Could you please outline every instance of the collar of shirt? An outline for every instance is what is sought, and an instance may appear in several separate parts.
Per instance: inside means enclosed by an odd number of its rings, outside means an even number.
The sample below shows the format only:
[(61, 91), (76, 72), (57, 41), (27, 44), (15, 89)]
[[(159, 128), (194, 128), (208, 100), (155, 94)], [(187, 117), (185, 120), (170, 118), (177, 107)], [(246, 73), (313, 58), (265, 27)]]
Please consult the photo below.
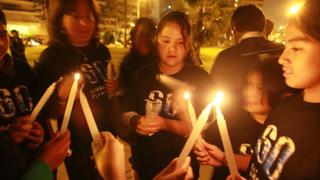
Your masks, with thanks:
[(263, 37), (261, 33), (262, 32), (256, 31), (250, 31), (252, 32), (248, 32), (242, 35), (238, 42), (239, 44), (242, 40), (254, 37)]

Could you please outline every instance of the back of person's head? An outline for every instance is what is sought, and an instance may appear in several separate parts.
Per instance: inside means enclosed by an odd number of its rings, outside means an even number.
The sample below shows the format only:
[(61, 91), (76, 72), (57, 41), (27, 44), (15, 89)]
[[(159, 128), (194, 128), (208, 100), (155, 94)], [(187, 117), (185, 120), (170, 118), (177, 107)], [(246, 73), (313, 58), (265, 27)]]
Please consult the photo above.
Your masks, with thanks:
[(10, 31), (12, 32), (10, 33), (18, 33), (18, 31), (14, 29)]
[(239, 32), (244, 33), (242, 32), (253, 31), (257, 31), (261, 32), (264, 30), (265, 22), (265, 17), (261, 10), (257, 7), (254, 5), (246, 5), (242, 6), (239, 6), (234, 12), (231, 18), (231, 23), (234, 28)]
[(318, 0), (307, 0), (304, 5), (303, 7), (296, 16), (292, 17), (290, 21), (296, 24), (299, 29), (309, 37), (319, 42), (320, 42), (320, 20), (319, 22), (320, 16), (320, 1)]
[(274, 24), (271, 20), (267, 19), (266, 19), (264, 31), (265, 36), (267, 37), (272, 33), (274, 26)]
[(0, 23), (5, 24), (3, 25), (7, 25), (7, 22), (6, 17), (2, 9), (0, 9)]
[(145, 31), (147, 33), (143, 35), (148, 36), (150, 37), (148, 38), (153, 38), (154, 35), (156, 31), (156, 25), (154, 21), (149, 18), (145, 17), (141, 17), (136, 21), (135, 25), (131, 31), (130, 33), (132, 42), (133, 42), (137, 39), (136, 38), (138, 31), (139, 28), (143, 28)]
[[(81, 1), (79, 0), (51, 0), (49, 10), (49, 23), (48, 27), (49, 37), (49, 44), (51, 44), (57, 42), (66, 42), (68, 39), (63, 27), (63, 17), (64, 15), (75, 11), (76, 6), (78, 1)], [(100, 13), (99, 11), (98, 4), (94, 1), (96, 0), (84, 0), (88, 2), (87, 3), (91, 12), (92, 13), (95, 20), (95, 31), (93, 36), (95, 40), (97, 39), (98, 35), (98, 25), (100, 22), (99, 17)]]
[(134, 27), (131, 31), (130, 33), (132, 44), (132, 49), (130, 50), (136, 50), (134, 51), (144, 55), (150, 54), (154, 49), (153, 46), (154, 46), (153, 41), (155, 35), (156, 29), (156, 25), (154, 21), (149, 18), (145, 17), (140, 17), (136, 22)]

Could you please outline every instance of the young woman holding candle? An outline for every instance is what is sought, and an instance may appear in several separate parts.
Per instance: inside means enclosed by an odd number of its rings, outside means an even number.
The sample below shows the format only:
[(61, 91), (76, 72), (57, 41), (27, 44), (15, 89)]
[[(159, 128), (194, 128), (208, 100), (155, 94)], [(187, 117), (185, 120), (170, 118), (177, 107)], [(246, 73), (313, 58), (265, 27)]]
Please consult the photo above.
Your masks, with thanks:
[[(260, 134), (266, 119), (271, 110), (282, 100), (285, 95), (290, 93), (291, 89), (287, 86), (286, 86), (281, 67), (277, 62), (277, 58), (269, 58), (265, 59), (258, 59), (254, 66), (250, 69), (243, 87), (242, 104), (243, 108), (247, 113), (237, 119), (227, 120), (228, 124), (228, 129), (230, 136), (234, 153), (238, 154), (249, 155), (253, 153), (254, 146)], [(201, 164), (207, 164), (215, 166), (215, 162), (209, 158), (210, 151), (219, 150), (209, 144), (213, 144), (222, 150), (223, 148), (218, 128), (214, 122), (205, 133), (206, 145), (208, 152), (195, 151)], [(214, 175), (211, 179), (224, 179), (229, 175), (229, 171), (227, 167), (222, 166), (214, 168)]]
[[(205, 90), (210, 81), (207, 73), (203, 70), (193, 65), (186, 63), (190, 49), (190, 43), (191, 27), (187, 17), (184, 13), (177, 11), (166, 13), (158, 24), (155, 40), (158, 58), (156, 62), (140, 69), (133, 76), (129, 90), (126, 96), (128, 104), (127, 112), (123, 114), (125, 120), (136, 133), (134, 142), (131, 144), (132, 154), (132, 163), (133, 167), (138, 173), (141, 179), (151, 179), (171, 162), (174, 158), (178, 156), (186, 140), (185, 138), (190, 133), (192, 126), (189, 120), (187, 111), (174, 111), (172, 101), (173, 92), (158, 81), (156, 76), (160, 73), (176, 78), (196, 87), (193, 98), (193, 102), (200, 106), (201, 108), (199, 94), (202, 98)], [(150, 121), (146, 119), (146, 101), (159, 102), (162, 107), (159, 115), (155, 115)], [(193, 161), (192, 165), (196, 179), (198, 176), (198, 168), (197, 162)]]
[[(35, 69), (40, 80), (40, 89), (43, 91), (52, 83), (62, 77), (63, 78), (57, 87), (57, 93), (51, 100), (51, 104), (61, 110), (53, 115), (60, 120), (64, 113), (66, 104), (68, 99), (75, 72), (81, 73), (82, 79), (84, 86), (84, 92), (88, 100), (99, 130), (114, 132), (111, 111), (112, 106), (111, 102), (108, 98), (108, 95), (112, 95), (116, 92), (107, 91), (105, 87), (106, 71), (107, 63), (110, 62), (110, 53), (108, 49), (98, 41), (98, 30), (99, 18), (98, 7), (94, 0), (54, 0), (50, 2), (49, 21), (49, 47), (43, 51), (40, 58), (40, 62), (36, 65)], [(68, 127), (71, 132), (72, 146), (71, 144), (72, 156), (66, 159), (65, 163), (68, 173), (70, 179), (95, 179), (100, 178), (90, 157), (92, 156), (91, 145), (92, 140), (82, 108), (79, 101), (79, 93), (77, 94), (72, 111)], [(118, 88), (108, 88), (112, 90)]]
[[(288, 98), (277, 106), (270, 114), (266, 122), (266, 127), (256, 144), (254, 152), (250, 164), (242, 167), (247, 167), (248, 175), (248, 179), (320, 179), (319, 159), (320, 149), (319, 150), (320, 143), (318, 136), (320, 129), (320, 58), (319, 54), (320, 48), (320, 24), (319, 20), (320, 14), (320, 1), (316, 0), (307, 0), (302, 8), (298, 13), (290, 19), (286, 32), (286, 47), (279, 60), (283, 70), (283, 74), (287, 85), (294, 88), (303, 89), (303, 92)], [(211, 157), (216, 157), (217, 153), (213, 153)]]

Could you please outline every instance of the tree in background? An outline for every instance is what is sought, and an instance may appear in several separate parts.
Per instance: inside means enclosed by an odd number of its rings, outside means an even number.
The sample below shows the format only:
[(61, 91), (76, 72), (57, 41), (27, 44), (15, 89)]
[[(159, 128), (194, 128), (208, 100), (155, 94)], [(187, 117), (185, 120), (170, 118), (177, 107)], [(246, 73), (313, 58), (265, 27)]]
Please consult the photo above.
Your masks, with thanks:
[(233, 3), (229, 0), (185, 0), (188, 4), (187, 12), (190, 18), (192, 26), (193, 33), (195, 44), (199, 48), (204, 45), (208, 45), (212, 46), (213, 45), (224, 46), (229, 44), (230, 42), (231, 29), (230, 26), (230, 20), (233, 10)]

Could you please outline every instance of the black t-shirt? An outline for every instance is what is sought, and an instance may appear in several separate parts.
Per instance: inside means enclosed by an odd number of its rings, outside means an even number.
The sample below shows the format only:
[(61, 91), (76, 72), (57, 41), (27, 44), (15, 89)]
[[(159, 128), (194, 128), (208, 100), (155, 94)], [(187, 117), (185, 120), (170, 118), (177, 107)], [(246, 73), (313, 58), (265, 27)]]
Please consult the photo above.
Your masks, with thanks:
[(129, 83), (131, 78), (134, 72), (140, 68), (148, 64), (154, 60), (154, 54), (143, 55), (139, 55), (141, 54), (135, 50), (131, 49), (129, 53), (125, 56), (121, 64), (120, 69), (120, 74), (119, 78), (120, 84), (124, 90), (125, 92), (129, 87), (130, 86)]
[[(227, 126), (230, 138), (232, 144), (233, 152), (236, 154), (250, 155), (254, 153), (253, 152), (254, 146), (261, 133), (263, 125), (259, 123), (252, 118), (249, 113), (243, 112), (238, 113), (237, 119), (226, 119)], [(211, 124), (205, 133), (205, 140), (221, 149), (223, 152), (223, 145), (216, 120), (212, 125)], [(212, 179), (226, 179), (230, 174), (228, 167), (220, 166), (222, 167), (214, 167), (214, 174)], [(243, 174), (245, 172), (239, 172)]]
[[(43, 91), (52, 83), (68, 73), (80, 72), (84, 78), (85, 82), (84, 92), (87, 98), (99, 130), (114, 132), (111, 112), (112, 105), (110, 99), (109, 101), (104, 81), (106, 78), (106, 68), (107, 64), (111, 58), (109, 50), (103, 45), (99, 43), (91, 43), (88, 47), (82, 48), (77, 48), (68, 44), (54, 44), (45, 49), (41, 56), (39, 64), (37, 64), (35, 68)], [(68, 170), (69, 177), (72, 179), (95, 179), (99, 177), (93, 162), (90, 158), (92, 156), (91, 145), (92, 140), (84, 114), (79, 100), (76, 100), (73, 108), (68, 127), (71, 132), (71, 142), (72, 156), (66, 159), (66, 166)]]
[[(13, 63), (14, 63), (12, 71), (13, 71), (12, 75), (7, 74), (0, 71), (0, 96), (1, 100), (0, 107), (0, 126), (11, 124), (9, 123), (16, 117), (22, 115), (30, 114), (34, 107), (34, 103), (38, 98), (38, 96), (35, 89), (37, 85), (35, 79), (35, 77), (29, 65), (24, 62), (16, 59)], [(8, 54), (3, 58), (11, 58)]]
[[(30, 67), (25, 62), (18, 60), (14, 60), (13, 65), (12, 74), (7, 74), (0, 71), (0, 129), (1, 133), (0, 138), (0, 170), (1, 178), (6, 179), (17, 179), (22, 173), (25, 169), (32, 158), (32, 153), (27, 150), (23, 145), (18, 145), (13, 142), (3, 133), (14, 120), (18, 116), (25, 115), (30, 113), (34, 107), (34, 99), (37, 99), (34, 89), (36, 86), (34, 76), (32, 72)], [(11, 58), (8, 54), (3, 58), (7, 58)]]
[(287, 99), (272, 111), (268, 119), (266, 128), (261, 136), (258, 140), (255, 149), (254, 155), (248, 169), (249, 178), (252, 179), (309, 179), (320, 179), (320, 143), (319, 139), (320, 125), (320, 103), (310, 103), (303, 101), (303, 94), (298, 94)]
[[(133, 168), (137, 170), (142, 179), (150, 179), (153, 177), (166, 167), (173, 159), (179, 155), (184, 145), (186, 140), (185, 138), (166, 131), (161, 131), (149, 137), (137, 135), (135, 140), (132, 144)], [(160, 115), (171, 120), (177, 119), (171, 107), (171, 101), (172, 91), (160, 83), (156, 78), (160, 71), (157, 64), (153, 63), (140, 69), (135, 73), (130, 90), (127, 95), (127, 97), (131, 98), (132, 107), (129, 111), (135, 111), (141, 115), (145, 115), (145, 107), (146, 99), (161, 102), (162, 107)], [(209, 77), (207, 72), (193, 65), (185, 64), (181, 71), (171, 76), (177, 79), (184, 81), (197, 88), (193, 93), (195, 97), (199, 96), (206, 97), (205, 92), (208, 88), (209, 82)], [(198, 164), (194, 158), (192, 164), (196, 178), (198, 175)], [(196, 101), (200, 104), (199, 97)], [(195, 105), (196, 108), (201, 106)]]

